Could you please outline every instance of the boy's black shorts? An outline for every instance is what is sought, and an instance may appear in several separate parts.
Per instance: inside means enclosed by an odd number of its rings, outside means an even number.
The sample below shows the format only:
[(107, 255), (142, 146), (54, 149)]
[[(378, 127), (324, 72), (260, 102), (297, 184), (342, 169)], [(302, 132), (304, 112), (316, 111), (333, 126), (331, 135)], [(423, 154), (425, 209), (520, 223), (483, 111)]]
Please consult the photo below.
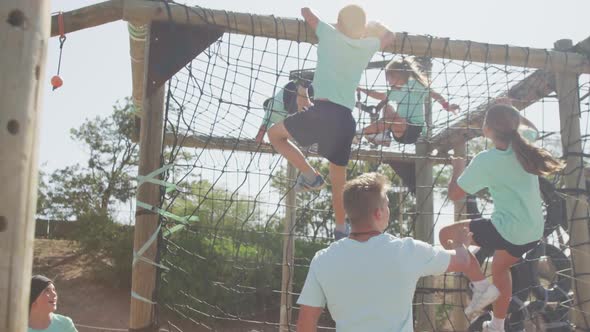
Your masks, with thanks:
[(393, 135), (394, 139), (399, 143), (404, 144), (412, 144), (416, 143), (421, 134), (423, 129), (423, 125), (410, 124), (408, 121), (406, 131), (403, 133), (405, 134), (400, 137), (396, 137), (394, 133)]
[(472, 219), (469, 225), (470, 230), (473, 234), (473, 239), (477, 245), (483, 248), (487, 248), (497, 250), (505, 250), (514, 257), (520, 257), (530, 250), (536, 247), (539, 241), (535, 241), (521, 245), (512, 244), (503, 238), (489, 219), (484, 218)]
[(327, 101), (316, 100), (313, 106), (307, 110), (288, 116), (284, 121), (285, 127), (289, 133), (298, 144), (304, 147), (310, 146), (316, 142), (318, 145), (318, 153), (334, 164), (341, 166), (347, 166), (350, 157), (352, 141), (355, 135), (356, 127), (356, 123), (352, 115), (352, 111), (344, 106)]

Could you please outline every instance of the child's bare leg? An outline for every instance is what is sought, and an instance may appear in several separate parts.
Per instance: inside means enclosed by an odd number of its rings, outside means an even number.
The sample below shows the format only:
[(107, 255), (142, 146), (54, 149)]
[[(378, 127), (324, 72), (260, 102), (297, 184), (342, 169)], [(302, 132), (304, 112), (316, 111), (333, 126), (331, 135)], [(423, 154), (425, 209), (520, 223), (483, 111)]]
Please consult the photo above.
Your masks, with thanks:
[(391, 124), (390, 128), (392, 131), (395, 137), (402, 137), (405, 133), (407, 129), (408, 125), (406, 119), (402, 118), (398, 113), (394, 112), (391, 116), (390, 120)]
[(494, 317), (501, 319), (505, 318), (507, 314), (512, 294), (512, 281), (510, 271), (510, 267), (514, 264), (518, 262), (519, 258), (514, 257), (504, 250), (496, 250), (492, 264), (492, 270), (493, 282), (500, 292), (500, 295), (493, 304), (493, 309)]
[[(455, 249), (461, 241), (458, 241), (458, 236), (459, 232), (465, 228), (469, 229), (470, 220), (457, 222), (451, 225), (443, 227), (439, 232), (439, 236), (440, 242), (443, 247), (448, 250)], [(485, 276), (482, 272), (479, 263), (474, 255), (469, 251), (471, 261), (467, 270), (463, 271), (470, 281), (475, 282), (480, 281), (485, 279)], [(452, 244), (448, 242), (451, 240)], [(478, 244), (472, 243), (476, 246)]]
[(384, 116), (377, 121), (372, 123), (368, 126), (363, 129), (363, 134), (367, 135), (380, 133), (390, 129), (397, 114), (394, 110), (390, 103), (385, 105), (384, 110)]
[(335, 221), (337, 227), (342, 227), (345, 222), (345, 213), (343, 201), (343, 191), (344, 185), (346, 181), (346, 166), (340, 166), (330, 163), (330, 179), (332, 187), (332, 202), (335, 215)]
[(270, 142), (276, 151), (280, 153), (284, 157), (295, 167), (302, 173), (315, 172), (314, 168), (309, 164), (302, 153), (297, 146), (292, 143), (289, 139), (292, 138), (282, 122), (280, 122), (272, 126), (268, 131), (268, 137)]

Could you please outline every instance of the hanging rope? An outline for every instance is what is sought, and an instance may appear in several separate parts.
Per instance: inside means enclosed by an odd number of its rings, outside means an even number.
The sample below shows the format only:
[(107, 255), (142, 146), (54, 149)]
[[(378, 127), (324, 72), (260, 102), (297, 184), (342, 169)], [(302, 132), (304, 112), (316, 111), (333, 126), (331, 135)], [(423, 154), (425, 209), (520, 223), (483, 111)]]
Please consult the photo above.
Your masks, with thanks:
[(59, 40), (60, 45), (59, 48), (59, 57), (58, 61), (57, 74), (52, 77), (51, 80), (52, 89), (55, 90), (59, 88), (63, 85), (63, 81), (60, 75), (61, 63), (62, 59), (63, 47), (65, 43), (66, 39), (64, 24), (64, 17), (63, 12), (60, 11), (58, 14), (58, 18)]

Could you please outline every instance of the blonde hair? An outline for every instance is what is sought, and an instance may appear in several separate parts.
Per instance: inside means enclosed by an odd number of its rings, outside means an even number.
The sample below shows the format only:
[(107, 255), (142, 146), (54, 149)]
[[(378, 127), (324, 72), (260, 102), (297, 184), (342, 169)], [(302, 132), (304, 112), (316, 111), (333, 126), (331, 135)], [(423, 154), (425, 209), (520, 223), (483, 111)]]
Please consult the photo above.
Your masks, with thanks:
[(386, 177), (378, 173), (365, 173), (347, 182), (344, 187), (343, 192), (343, 200), (345, 210), (350, 220), (351, 224), (358, 224), (368, 220), (376, 209), (382, 207), (386, 197), (386, 193), (390, 188), (390, 183)]
[(366, 24), (366, 15), (362, 7), (355, 5), (347, 5), (340, 10), (338, 16), (338, 30), (347, 36), (353, 38), (359, 38), (365, 34)]
[(488, 108), (484, 124), (492, 131), (493, 138), (501, 142), (512, 145), (512, 148), (519, 162), (525, 171), (534, 175), (545, 176), (559, 171), (563, 169), (564, 165), (561, 161), (556, 159), (546, 150), (533, 145), (523, 138), (518, 130), (521, 117), (517, 109), (509, 105), (497, 104)]
[(427, 76), (424, 74), (416, 60), (412, 57), (407, 57), (401, 60), (392, 60), (386, 65), (385, 70), (386, 77), (390, 77), (390, 75), (399, 75), (404, 78), (407, 83), (408, 79), (411, 77), (425, 87), (430, 87), (430, 82)]

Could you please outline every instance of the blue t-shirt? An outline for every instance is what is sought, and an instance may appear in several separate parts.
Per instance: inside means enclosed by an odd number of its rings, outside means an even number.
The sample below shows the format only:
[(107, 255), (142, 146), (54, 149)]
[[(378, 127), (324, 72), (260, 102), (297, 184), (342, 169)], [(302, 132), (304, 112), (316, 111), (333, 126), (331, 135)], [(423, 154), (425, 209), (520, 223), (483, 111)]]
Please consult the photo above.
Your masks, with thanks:
[(327, 23), (319, 21), (316, 30), (316, 34), (318, 38), (317, 55), (318, 59), (316, 71), (314, 75), (313, 84), (315, 91), (315, 99), (327, 99), (334, 103), (341, 105), (351, 110), (355, 108), (355, 92), (360, 80), (363, 71), (374, 54), (380, 47), (380, 41), (377, 37), (372, 37), (360, 39), (353, 39), (346, 36)]
[(327, 307), (336, 323), (337, 332), (368, 331), (374, 332), (385, 331), (408, 332), (413, 331), (412, 302), (417, 282), (422, 276), (441, 274), (445, 272), (450, 262), (450, 254), (421, 241), (410, 238), (397, 238), (389, 234), (382, 234), (371, 238), (365, 242), (360, 242), (347, 238), (333, 243), (327, 248), (317, 252), (311, 263), (305, 283), (297, 303), (313, 307)]
[(476, 155), (456, 182), (466, 193), (473, 194), (487, 187), (493, 199), (494, 209), (491, 218), (492, 223), (503, 238), (512, 244), (521, 245), (536, 241), (542, 237), (544, 226), (544, 220), (542, 212), (542, 200), (539, 187), (538, 176), (525, 171), (517, 159), (512, 149), (500, 150), (494, 148), (482, 152)]
[(41, 330), (33, 329), (29, 327), (27, 332), (78, 332), (72, 320), (68, 317), (57, 314), (51, 313), (51, 322), (48, 328)]
[(403, 85), (400, 89), (390, 89), (387, 94), (388, 100), (397, 104), (396, 111), (400, 117), (404, 118), (409, 123), (419, 125), (423, 125), (425, 121), (425, 116), (424, 105), (426, 98), (429, 94), (429, 90), (417, 81), (410, 78), (407, 83)]

